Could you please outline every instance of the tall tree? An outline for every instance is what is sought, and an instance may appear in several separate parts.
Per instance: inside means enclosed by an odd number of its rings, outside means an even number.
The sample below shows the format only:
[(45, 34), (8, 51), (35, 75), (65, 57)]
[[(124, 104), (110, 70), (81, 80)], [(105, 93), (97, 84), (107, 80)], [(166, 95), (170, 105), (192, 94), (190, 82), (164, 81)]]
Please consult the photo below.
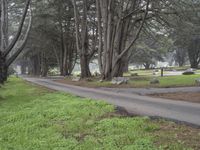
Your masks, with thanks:
[[(7, 0), (1, 0), (1, 32), (0, 34), (1, 38), (0, 61), (0, 83), (3, 83), (6, 79), (7, 81), (7, 72), (8, 68), (11, 64), (17, 57), (20, 54), (24, 47), (28, 37), (28, 34), (30, 30), (31, 22), (31, 18), (30, 21), (27, 31), (24, 36), (22, 35), (22, 31), (24, 26), (24, 24), (31, 0), (27, 0), (25, 4), (25, 9), (24, 9), (22, 17), (16, 34), (9, 44), (8, 43), (8, 13), (9, 15), (8, 9), (9, 5)], [(15, 47), (18, 42), (20, 37), (23, 37), (23, 42), (16, 47)], [(10, 54), (12, 56), (7, 56)], [(11, 53), (12, 51), (12, 55)]]
[(73, 1), (74, 11), (74, 15), (76, 27), (76, 44), (77, 50), (79, 54), (80, 59), (81, 75), (82, 78), (89, 77), (91, 76), (89, 65), (90, 62), (93, 56), (96, 51), (96, 45), (97, 39), (96, 41), (97, 33), (95, 27), (95, 15), (92, 15), (96, 12), (92, 8), (96, 7), (95, 6), (94, 2), (90, 0), (83, 0), (79, 1), (75, 0), (71, 0)]
[(112, 77), (123, 76), (123, 67), (127, 59), (127, 55), (131, 48), (135, 43), (139, 37), (145, 22), (148, 16), (149, 5), (150, 1), (149, 0), (145, 1), (133, 0), (135, 1), (129, 0), (120, 1), (112, 0), (103, 0), (99, 2), (96, 1), (98, 13), (98, 29), (100, 37), (99, 42), (99, 55), (102, 56), (102, 62), (99, 57), (100, 66), (102, 66), (101, 71), (102, 69), (102, 75), (103, 79), (111, 79)]
[(25, 53), (23, 53), (21, 58), (25, 59), (25, 60), (29, 61), (28, 67), (30, 71), (30, 74), (40, 76), (46, 76), (50, 68), (60, 68), (60, 74), (64, 76), (71, 75), (77, 59), (77, 52), (75, 42), (75, 25), (73, 11), (73, 6), (71, 1), (59, 0), (52, 0), (47, 2), (43, 1), (36, 1), (32, 3), (33, 13), (33, 18), (34, 22), (33, 23), (31, 32)]

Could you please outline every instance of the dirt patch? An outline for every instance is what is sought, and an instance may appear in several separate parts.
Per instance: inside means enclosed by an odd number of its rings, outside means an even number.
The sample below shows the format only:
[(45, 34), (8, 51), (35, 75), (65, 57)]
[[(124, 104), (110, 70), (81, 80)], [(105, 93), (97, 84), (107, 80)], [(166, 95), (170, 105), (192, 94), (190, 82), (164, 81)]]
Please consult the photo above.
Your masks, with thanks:
[[(172, 144), (176, 145), (177, 143), (182, 144), (195, 150), (200, 150), (200, 127), (195, 127), (183, 124), (183, 123), (178, 124), (174, 122), (165, 120), (163, 119), (152, 119), (150, 118), (149, 122), (152, 122), (152, 120), (155, 124), (159, 126), (160, 127), (152, 132), (153, 137), (154, 135), (156, 139), (155, 142), (155, 146), (156, 144), (159, 148), (159, 145), (165, 145), (167, 146), (163, 148), (165, 149), (169, 149), (171, 148), (166, 145), (170, 145)], [(108, 118), (117, 117), (137, 117), (137, 115), (132, 114), (128, 113), (125, 109), (121, 107), (117, 107), (115, 113), (111, 114), (107, 114), (107, 116), (103, 116)]]
[[(200, 150), (200, 127), (195, 127), (183, 124), (183, 123), (178, 124), (174, 122), (165, 120), (163, 119), (151, 119), (150, 117), (149, 122), (149, 123), (153, 123), (152, 122), (159, 126), (159, 128), (154, 130), (152, 133), (152, 137), (153, 136), (156, 138), (154, 143), (159, 147), (161, 145), (165, 145), (167, 146), (163, 148), (165, 149), (170, 149), (169, 145), (173, 144), (174, 145), (178, 144), (176, 143), (182, 144), (195, 150)], [(99, 120), (107, 118), (119, 117), (120, 118), (133, 117), (137, 117), (137, 115), (134, 115), (127, 112), (124, 108), (120, 107), (116, 107), (116, 111), (112, 113), (108, 113), (104, 115), (97, 119)]]
[[(178, 124), (174, 122), (165, 120), (163, 119), (151, 119), (150, 117), (149, 122), (151, 125), (152, 121), (156, 126), (158, 125), (159, 127), (152, 132), (151, 135), (155, 137), (155, 141), (154, 142), (158, 147), (161, 145), (167, 145), (163, 148), (166, 149), (170, 149), (169, 145), (177, 145), (177, 143), (182, 144), (195, 150), (200, 150), (200, 129), (198, 126), (197, 128), (195, 127), (183, 124), (182, 123)], [(116, 107), (116, 111), (112, 113), (108, 113), (104, 115), (97, 119), (99, 120), (107, 118), (111, 118), (116, 117), (120, 118), (133, 117), (137, 117), (137, 115), (129, 114), (124, 108), (120, 107)]]
[[(159, 124), (160, 128), (153, 133), (158, 139), (155, 142), (156, 145), (166, 144), (167, 145), (174, 144), (178, 142), (179, 143), (183, 143), (185, 146), (190, 147), (195, 150), (199, 150), (200, 148), (200, 129), (194, 128), (184, 125), (179, 125), (175, 123), (171, 122), (167, 122), (162, 120), (158, 121), (154, 121)], [(169, 147), (165, 147), (165, 149), (169, 149)]]
[(200, 103), (200, 93), (198, 92), (193, 92), (195, 93), (191, 92), (182, 93), (184, 92), (179, 92), (177, 93), (163, 93), (148, 95), (149, 96), (159, 98), (157, 97), (162, 98), (164, 98), (174, 100), (185, 101), (187, 102)]
[(136, 117), (139, 115), (132, 114), (128, 112), (125, 108), (121, 107), (115, 107), (115, 111), (113, 112), (107, 113), (102, 116), (99, 118), (97, 119), (100, 120), (107, 118), (120, 117), (118, 118), (131, 117)]

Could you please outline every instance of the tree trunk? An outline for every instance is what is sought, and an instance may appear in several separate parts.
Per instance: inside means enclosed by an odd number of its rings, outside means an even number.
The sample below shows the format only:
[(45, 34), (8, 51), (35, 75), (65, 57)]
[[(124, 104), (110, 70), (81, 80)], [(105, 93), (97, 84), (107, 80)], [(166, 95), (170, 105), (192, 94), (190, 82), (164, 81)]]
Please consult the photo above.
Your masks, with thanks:
[[(134, 29), (136, 29), (134, 33), (134, 37), (128, 44), (127, 40), (129, 35), (129, 32), (133, 32), (133, 27), (135, 26), (137, 21), (132, 20), (132, 16), (133, 14), (137, 14), (137, 12), (139, 12), (138, 6), (135, 1), (129, 1), (129, 6), (125, 7), (126, 6), (124, 2), (125, 1), (119, 1), (118, 5), (119, 5), (118, 9), (116, 11), (115, 9), (115, 5), (116, 5), (115, 1), (109, 0), (101, 0), (100, 3), (101, 16), (98, 15), (97, 18), (101, 17), (100, 21), (101, 21), (100, 25), (102, 25), (103, 29), (103, 79), (108, 80), (113, 79), (111, 78), (116, 77), (123, 76), (124, 69), (124, 65), (129, 66), (126, 64), (128, 60), (128, 53), (139, 37), (140, 34), (145, 22), (146, 18), (148, 14), (149, 2), (149, 0), (147, 1), (146, 5), (146, 9), (143, 16), (140, 20), (140, 26)], [(126, 10), (127, 14), (124, 14), (124, 8), (128, 9)], [(129, 25), (131, 24), (132, 26)]]
[(199, 69), (198, 68), (198, 62), (196, 61), (191, 61), (191, 68)]
[(25, 75), (26, 73), (26, 66), (23, 62), (21, 65), (21, 74)]
[(146, 63), (143, 64), (146, 70), (150, 69), (150, 65), (152, 64)]
[(42, 77), (46, 77), (48, 72), (47, 60), (46, 59), (45, 52), (43, 52), (41, 56), (41, 75)]
[(124, 73), (129, 71), (129, 61), (128, 60), (124, 62), (123, 71)]
[(76, 0), (73, 0), (74, 10), (74, 15), (76, 26), (76, 43), (77, 51), (79, 52), (80, 58), (81, 75), (81, 79), (82, 78), (92, 77), (91, 76), (89, 65), (90, 59), (88, 52), (89, 46), (88, 36), (87, 21), (87, 0), (83, 0), (83, 13), (81, 25), (81, 33), (79, 32), (79, 28), (80, 24), (79, 21), (80, 17), (78, 16), (78, 12), (76, 4)]
[(29, 66), (30, 74), (37, 76), (39, 76), (41, 73), (41, 63), (39, 54), (36, 55), (31, 58), (31, 63), (32, 61), (30, 68)]
[(200, 62), (200, 43), (199, 45), (200, 40), (198, 39), (193, 39), (190, 43), (189, 47), (188, 48), (188, 53), (189, 59), (191, 66), (191, 68), (198, 68), (198, 66)]
[(29, 30), (30, 32), (31, 20), (29, 26), (29, 27), (25, 36), (25, 40), (19, 48), (18, 47), (15, 53), (13, 54), (8, 58), (7, 58), (9, 53), (10, 53), (16, 44), (21, 34), (24, 23), (29, 6), (31, 0), (27, 0), (26, 3), (25, 9), (24, 9), (22, 18), (18, 29), (17, 33), (14, 38), (8, 46), (8, 1), (6, 0), (1, 0), (1, 14), (0, 12), (1, 18), (1, 26), (0, 24), (1, 30), (0, 28), (1, 32), (0, 38), (1, 38), (0, 42), (1, 47), (0, 48), (0, 83), (2, 83), (7, 80), (8, 72), (8, 68), (10, 65), (16, 58), (20, 53), (24, 47), (27, 40), (26, 40), (28, 36)]
[(200, 56), (199, 58), (198, 54), (194, 53), (189, 53), (189, 59), (191, 67), (192, 68), (198, 68), (198, 66), (200, 62)]
[(5, 51), (8, 45), (8, 5), (7, 0), (1, 0), (1, 25), (0, 23), (1, 30), (0, 28), (1, 33), (0, 38), (1, 36), (0, 44), (1, 48), (0, 46), (0, 84), (3, 84), (7, 79), (7, 74), (6, 59), (3, 55), (3, 54)]
[(60, 61), (60, 75), (63, 76), (64, 76), (64, 60), (65, 54), (64, 56), (65, 50), (64, 41), (63, 28), (61, 20), (60, 22), (60, 28), (61, 34), (60, 32), (61, 36), (60, 34), (61, 46)]
[(7, 81), (8, 75), (8, 67), (5, 65), (4, 64), (3, 71), (3, 81)]
[(96, 9), (97, 13), (98, 27), (98, 35), (99, 39), (97, 40), (99, 40), (98, 47), (98, 64), (100, 73), (103, 74), (103, 69), (102, 54), (103, 47), (102, 38), (102, 32), (101, 17), (102, 17), (100, 8), (100, 4), (99, 0), (96, 0)]
[(8, 45), (8, 5), (7, 0), (1, 0), (1, 50), (3, 53), (6, 49)]
[(84, 9), (82, 22), (81, 26), (82, 28), (81, 34), (82, 38), (81, 45), (80, 63), (81, 63), (81, 77), (84, 78), (90, 77), (91, 75), (89, 67), (89, 62), (90, 60), (88, 58), (88, 52), (89, 44), (88, 37), (87, 22), (87, 0), (84, 0), (84, 7), (83, 5)]
[(0, 50), (0, 84), (3, 84), (4, 83), (3, 76), (3, 72), (4, 64), (5, 64), (4, 60), (2, 56), (2, 52)]

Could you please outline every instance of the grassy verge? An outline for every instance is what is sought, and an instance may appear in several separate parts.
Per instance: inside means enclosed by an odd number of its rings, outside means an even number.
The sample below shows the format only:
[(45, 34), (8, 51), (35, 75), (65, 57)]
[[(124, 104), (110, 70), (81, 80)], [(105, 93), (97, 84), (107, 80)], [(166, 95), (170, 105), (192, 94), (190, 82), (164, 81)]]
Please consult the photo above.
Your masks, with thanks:
[[(78, 86), (93, 87), (102, 87), (121, 88), (141, 88), (152, 87), (163, 88), (176, 87), (180, 87), (197, 86), (195, 82), (195, 79), (200, 78), (200, 74), (196, 74), (194, 75), (186, 75), (172, 76), (158, 77), (147, 75), (146, 76), (142, 75), (134, 77), (130, 77), (129, 83), (128, 84), (118, 85), (114, 85), (109, 81), (99, 82), (100, 79), (96, 78), (91, 78), (90, 81), (84, 80), (82, 80), (78, 82), (72, 82), (72, 80), (71, 78), (67, 78), (64, 80), (62, 80), (58, 81), (58, 82), (76, 85)], [(159, 79), (160, 83), (160, 84), (151, 85), (150, 82), (153, 78), (155, 78)]]
[(157, 77), (160, 82), (160, 84), (154, 85), (150, 85), (150, 83), (149, 83), (152, 78), (153, 77), (148, 77), (132, 79), (130, 82), (130, 84), (136, 87), (159, 87), (163, 88), (172, 87), (177, 87), (192, 86), (196, 86), (195, 81), (195, 79), (200, 78), (200, 75), (198, 74), (194, 75), (185, 75), (173, 76)]
[(195, 149), (200, 149), (200, 145), (199, 141), (200, 135), (200, 130), (164, 121), (151, 121), (150, 119), (137, 117), (135, 118), (123, 117), (115, 114), (115, 111), (113, 106), (103, 102), (79, 98), (71, 95), (47, 90), (39, 87), (28, 84), (19, 79), (11, 78), (0, 90), (0, 149), (3, 150), (55, 150), (68, 150), (75, 149), (79, 150), (108, 149), (144, 150), (165, 149), (179, 150), (192, 148)]

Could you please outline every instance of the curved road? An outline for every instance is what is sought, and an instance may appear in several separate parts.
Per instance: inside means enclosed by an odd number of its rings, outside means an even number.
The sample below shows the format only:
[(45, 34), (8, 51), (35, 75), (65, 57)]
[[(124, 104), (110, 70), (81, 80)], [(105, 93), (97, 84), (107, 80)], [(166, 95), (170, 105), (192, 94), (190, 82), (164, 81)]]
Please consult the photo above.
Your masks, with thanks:
[(96, 89), (81, 87), (70, 85), (55, 82), (50, 79), (32, 78), (23, 78), (26, 80), (35, 84), (36, 84), (55, 90), (69, 93), (82, 97), (90, 98), (96, 100), (103, 100), (116, 106), (122, 107), (126, 109), (129, 113), (134, 114), (152, 117), (159, 117), (189, 124), (194, 125), (198, 127), (200, 127), (200, 104), (178, 101), (174, 101), (165, 99), (157, 98), (153, 98), (145, 96), (140, 96), (135, 94), (129, 93), (118, 92), (108, 91), (101, 89)]
[(185, 87), (169, 88), (107, 88), (101, 87), (100, 89), (107, 91), (110, 91), (120, 93), (127, 93), (141, 95), (157, 94), (162, 93), (168, 93), (185, 92), (200, 92), (200, 87)]

